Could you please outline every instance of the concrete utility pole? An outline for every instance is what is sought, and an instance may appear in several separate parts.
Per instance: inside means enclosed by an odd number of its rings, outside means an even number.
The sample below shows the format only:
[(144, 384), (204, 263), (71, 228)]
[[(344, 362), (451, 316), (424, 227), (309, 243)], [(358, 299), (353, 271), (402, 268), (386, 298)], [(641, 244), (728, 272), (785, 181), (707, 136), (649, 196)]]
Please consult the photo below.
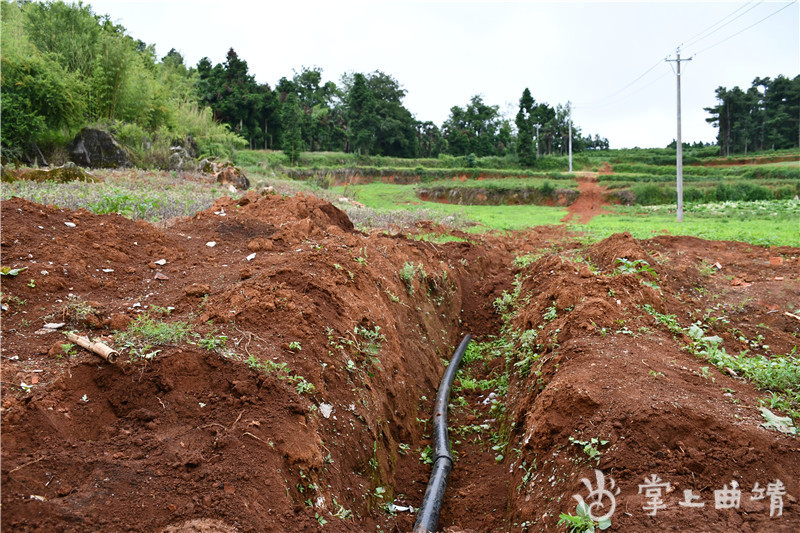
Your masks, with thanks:
[(668, 62), (675, 62), (677, 66), (676, 74), (677, 82), (677, 150), (676, 163), (677, 185), (677, 222), (683, 222), (683, 174), (682, 151), (681, 126), (681, 70), (680, 72), (681, 61), (691, 61), (692, 58), (682, 60), (680, 56), (680, 47), (676, 51), (676, 59), (664, 59)]
[(571, 116), (571, 104), (568, 100), (567, 104), (568, 114), (568, 127), (569, 137), (568, 141), (569, 163), (569, 173), (571, 174), (573, 171), (572, 148), (572, 139)]
[(536, 153), (537, 159), (540, 155), (539, 142), (539, 130), (541, 125), (539, 124), (535, 124), (536, 130)]

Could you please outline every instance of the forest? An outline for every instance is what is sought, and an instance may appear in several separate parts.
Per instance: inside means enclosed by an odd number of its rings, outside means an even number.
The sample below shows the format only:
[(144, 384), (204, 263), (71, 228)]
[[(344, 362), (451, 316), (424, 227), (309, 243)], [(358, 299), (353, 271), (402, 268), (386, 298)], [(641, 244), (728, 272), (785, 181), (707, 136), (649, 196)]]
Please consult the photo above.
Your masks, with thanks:
[[(96, 15), (89, 5), (59, 2), (16, 2), (2, 1), (2, 146), (5, 156), (35, 164), (38, 155), (58, 153), (80, 129), (91, 124), (111, 131), (133, 154), (137, 166), (166, 168), (170, 147), (181, 139), (193, 138), (201, 156), (228, 156), (238, 148), (283, 150), (293, 163), (302, 151), (330, 151), (405, 158), (434, 158), (442, 154), (469, 158), (493, 156), (506, 158), (523, 167), (536, 168), (537, 157), (566, 154), (569, 141), (569, 105), (537, 102), (529, 88), (522, 90), (516, 117), (507, 117), (479, 94), (450, 108), (449, 116), (441, 125), (417, 119), (402, 103), (407, 92), (394, 76), (380, 71), (342, 73), (338, 83), (325, 81), (321, 67), (302, 67), (272, 86), (258, 82), (245, 61), (232, 47), (221, 64), (204, 57), (193, 67), (174, 48), (159, 60), (153, 46), (136, 39), (107, 15)], [(718, 105), (707, 109), (719, 131), (718, 144), (723, 155), (757, 150), (797, 146), (800, 79), (757, 78), (749, 91), (717, 89)], [(572, 151), (609, 149), (609, 141), (597, 134), (583, 136), (580, 127), (572, 123)]]
[(758, 77), (754, 79), (750, 88), (745, 91), (737, 86), (730, 90), (719, 86), (715, 92), (717, 101), (716, 105), (704, 109), (712, 116), (706, 120), (718, 129), (717, 142), (721, 155), (744, 154), (756, 151), (786, 149), (800, 146), (800, 75), (792, 79), (780, 75), (773, 79)]

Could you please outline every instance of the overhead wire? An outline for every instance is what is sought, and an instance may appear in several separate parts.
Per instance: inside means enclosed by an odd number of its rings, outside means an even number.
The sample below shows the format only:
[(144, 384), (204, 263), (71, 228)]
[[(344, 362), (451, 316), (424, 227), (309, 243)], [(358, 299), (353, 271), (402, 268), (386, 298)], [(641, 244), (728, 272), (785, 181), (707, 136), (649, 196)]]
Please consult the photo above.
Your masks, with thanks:
[(751, 1), (744, 4), (725, 17), (721, 19), (714, 24), (705, 29), (681, 44), (678, 48), (684, 48), (695, 44), (709, 37), (718, 31), (719, 31), (761, 4), (764, 0), (761, 0), (740, 14), (719, 27), (715, 29), (706, 35), (702, 35), (704, 34), (730, 17), (740, 10), (746, 7)]
[(713, 44), (693, 54), (692, 57), (694, 57), (731, 39), (736, 36), (768, 19), (773, 16), (787, 8), (796, 3), (796, 0), (793, 0), (779, 9), (766, 16), (754, 23), (729, 36), (724, 39)]
[[(621, 98), (610, 100), (638, 82), (664, 62), (659, 60), (644, 72), (620, 89), (597, 100), (581, 103), (575, 103), (573, 108), (602, 108), (617, 104), (628, 99), (663, 78), (669, 71), (633, 92), (628, 94)], [(687, 46), (693, 46), (701, 42), (729, 25), (763, 3), (763, 0), (752, 5), (748, 2), (693, 36), (679, 46), (678, 49)], [(779, 9), (733, 34), (695, 53), (691, 57), (695, 56), (719, 45), (751, 28), (782, 11), (798, 1), (793, 0)]]

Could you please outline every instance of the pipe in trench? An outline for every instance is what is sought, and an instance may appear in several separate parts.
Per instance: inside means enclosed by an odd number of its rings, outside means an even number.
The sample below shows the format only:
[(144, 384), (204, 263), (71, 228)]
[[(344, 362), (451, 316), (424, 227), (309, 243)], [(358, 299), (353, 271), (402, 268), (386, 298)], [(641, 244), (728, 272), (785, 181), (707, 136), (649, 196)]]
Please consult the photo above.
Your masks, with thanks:
[(439, 517), (444, 498), (448, 476), (454, 465), (451, 453), (447, 425), (447, 412), (451, 387), (463, 356), (471, 339), (471, 335), (467, 334), (455, 352), (440, 383), (434, 406), (433, 427), (434, 453), (432, 473), (427, 486), (413, 530), (414, 533), (431, 533), (437, 531)]

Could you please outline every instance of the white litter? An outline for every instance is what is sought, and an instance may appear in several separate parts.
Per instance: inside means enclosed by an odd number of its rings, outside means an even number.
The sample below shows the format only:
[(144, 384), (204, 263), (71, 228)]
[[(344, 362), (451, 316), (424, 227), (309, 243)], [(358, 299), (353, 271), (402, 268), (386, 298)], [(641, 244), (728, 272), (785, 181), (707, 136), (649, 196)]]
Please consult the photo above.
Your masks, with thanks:
[(250, 261), (256, 257), (256, 252), (252, 253), (246, 257), (247, 261)]
[(323, 417), (327, 419), (330, 418), (331, 415), (333, 411), (333, 405), (324, 403), (323, 403), (319, 405), (319, 410)]
[(64, 222), (65, 226), (72, 228), (76, 227), (76, 224), (71, 222)]
[(206, 243), (206, 246), (210, 247), (214, 247), (216, 244), (216, 242), (214, 241), (210, 241)]
[(161, 266), (165, 265), (167, 261), (165, 259), (161, 259), (153, 262), (156, 263), (154, 264)]

